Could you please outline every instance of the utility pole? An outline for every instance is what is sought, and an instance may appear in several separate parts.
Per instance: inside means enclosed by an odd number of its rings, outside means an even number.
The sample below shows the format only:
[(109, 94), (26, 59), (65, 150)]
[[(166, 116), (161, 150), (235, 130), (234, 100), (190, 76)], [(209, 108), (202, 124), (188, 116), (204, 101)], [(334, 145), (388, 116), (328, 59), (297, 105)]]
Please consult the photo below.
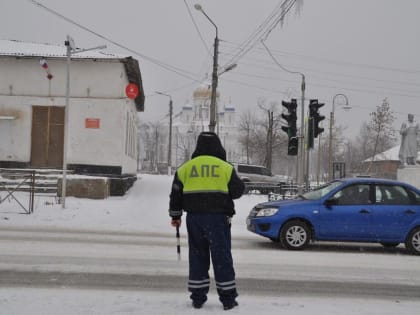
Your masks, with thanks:
[(168, 145), (167, 165), (168, 169), (168, 175), (171, 175), (172, 173), (172, 135), (173, 115), (173, 103), (171, 95), (163, 93), (163, 92), (156, 91), (155, 93), (161, 95), (163, 95), (169, 97), (169, 126)]
[(272, 157), (273, 137), (273, 131), (274, 117), (274, 113), (272, 110), (268, 110), (267, 112), (268, 116), (268, 123), (267, 142), (267, 148), (266, 152), (267, 156), (267, 161), (266, 165), (270, 172), (272, 171)]
[(62, 185), (61, 196), (60, 201), (64, 210), (65, 206), (66, 193), (67, 179), (67, 153), (69, 130), (69, 120), (70, 86), (70, 75), (71, 55), (74, 54), (92, 50), (103, 49), (108, 46), (104, 45), (86, 49), (80, 49), (76, 48), (73, 38), (67, 35), (65, 42), (66, 50), (66, 90), (65, 97), (64, 120), (64, 128), (63, 151), (63, 164)]
[(172, 99), (171, 97), (169, 104), (169, 135), (168, 154), (168, 175), (171, 175), (172, 173), (172, 133), (173, 115), (173, 106)]
[(209, 16), (205, 12), (200, 4), (194, 4), (194, 8), (202, 13), (209, 21), (215, 28), (216, 34), (215, 33), (214, 46), (213, 62), (212, 83), (211, 101), (210, 106), (210, 113), (209, 132), (215, 132), (216, 120), (216, 100), (217, 96), (216, 92), (218, 83), (218, 47), (219, 43), (218, 34), (218, 30), (217, 26)]
[(216, 36), (214, 42), (214, 50), (213, 63), (212, 84), (211, 100), (210, 109), (210, 116), (209, 131), (211, 132), (215, 132), (216, 120), (216, 102), (217, 94), (216, 94), (218, 83), (218, 75), (217, 71), (218, 67), (218, 46), (219, 42), (217, 32), (217, 28), (215, 25), (216, 29)]
[(298, 72), (301, 76), (302, 81), (301, 82), (301, 126), (300, 131), (301, 129), (300, 138), (300, 148), (299, 152), (300, 160), (300, 172), (298, 172), (299, 177), (298, 178), (298, 193), (301, 194), (303, 193), (303, 187), (305, 175), (305, 153), (304, 155), (305, 149), (305, 125), (304, 120), (305, 112), (304, 108), (305, 98), (305, 91), (306, 87), (305, 76), (303, 73)]

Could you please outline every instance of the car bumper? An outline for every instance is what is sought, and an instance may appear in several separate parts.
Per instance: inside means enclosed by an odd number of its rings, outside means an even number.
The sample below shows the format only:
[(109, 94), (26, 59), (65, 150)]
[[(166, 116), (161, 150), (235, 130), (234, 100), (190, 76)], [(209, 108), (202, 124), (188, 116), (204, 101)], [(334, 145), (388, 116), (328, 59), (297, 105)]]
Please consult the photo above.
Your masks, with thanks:
[(246, 221), (247, 229), (252, 232), (263, 236), (271, 238), (276, 237), (278, 233), (271, 222), (269, 222), (263, 218), (247, 217)]

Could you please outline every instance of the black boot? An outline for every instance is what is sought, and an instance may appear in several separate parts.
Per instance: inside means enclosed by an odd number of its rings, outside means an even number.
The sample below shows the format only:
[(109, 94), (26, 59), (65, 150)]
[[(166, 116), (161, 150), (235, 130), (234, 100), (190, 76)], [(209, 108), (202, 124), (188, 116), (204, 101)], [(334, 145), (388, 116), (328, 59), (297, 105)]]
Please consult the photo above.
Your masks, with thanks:
[(192, 305), (195, 309), (201, 309), (204, 303), (205, 302), (198, 301), (194, 301), (193, 300)]
[(232, 309), (237, 306), (239, 305), (238, 302), (237, 303), (234, 299), (233, 301), (225, 304), (223, 304), (223, 308), (224, 310), (228, 310)]

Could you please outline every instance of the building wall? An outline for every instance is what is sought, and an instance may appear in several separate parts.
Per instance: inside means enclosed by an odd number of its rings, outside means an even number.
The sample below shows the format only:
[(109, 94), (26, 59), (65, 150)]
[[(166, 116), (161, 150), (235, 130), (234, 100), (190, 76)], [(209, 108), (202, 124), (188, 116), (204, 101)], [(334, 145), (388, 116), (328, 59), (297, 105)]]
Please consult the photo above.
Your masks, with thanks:
[(29, 162), (30, 158), (31, 125), (32, 113), (31, 108), (25, 104), (25, 100), (21, 97), (5, 97), (0, 94), (0, 116), (9, 117), (14, 117), (14, 119), (0, 119), (0, 161), (8, 161)]
[[(64, 97), (66, 92), (66, 81), (67, 75), (65, 58), (46, 59), (50, 71), (53, 76), (52, 80), (46, 79), (46, 73), (39, 63), (40, 57), (23, 58), (9, 57), (2, 56), (0, 59), (0, 68), (3, 74), (0, 78), (0, 95), (4, 95), (39, 96)], [(124, 98), (127, 81), (123, 65), (119, 61), (114, 59), (97, 61), (81, 59), (72, 59), (70, 67), (70, 91), (71, 97)]]
[[(117, 60), (96, 61), (75, 59), (71, 61), (70, 74), (70, 94), (68, 135), (67, 164), (79, 164), (113, 166), (120, 167), (123, 174), (135, 174), (137, 169), (137, 152), (136, 139), (137, 115), (134, 102), (125, 97), (125, 87), (128, 83), (123, 64)], [(26, 163), (30, 163), (31, 145), (32, 106), (65, 106), (66, 78), (66, 59), (47, 59), (50, 72), (53, 76), (52, 80), (47, 80), (45, 70), (39, 65), (39, 58), (28, 58), (0, 57), (0, 67), (2, 74), (0, 78), (0, 116), (15, 117), (15, 119), (0, 119), (0, 161), (10, 161)], [(86, 128), (86, 118), (92, 118), (100, 123), (96, 128)]]

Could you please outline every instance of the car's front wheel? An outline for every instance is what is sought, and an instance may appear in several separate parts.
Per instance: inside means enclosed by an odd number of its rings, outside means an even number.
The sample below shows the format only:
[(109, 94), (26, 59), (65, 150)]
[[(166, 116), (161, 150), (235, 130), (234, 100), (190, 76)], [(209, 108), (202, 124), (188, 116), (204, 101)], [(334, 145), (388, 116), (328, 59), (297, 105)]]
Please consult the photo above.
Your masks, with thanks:
[(283, 227), (280, 232), (280, 241), (284, 248), (292, 250), (302, 250), (308, 246), (310, 239), (310, 230), (307, 224), (301, 221), (295, 220), (286, 223)]
[(416, 255), (420, 255), (420, 227), (415, 227), (410, 233), (405, 243), (406, 247), (410, 253)]

